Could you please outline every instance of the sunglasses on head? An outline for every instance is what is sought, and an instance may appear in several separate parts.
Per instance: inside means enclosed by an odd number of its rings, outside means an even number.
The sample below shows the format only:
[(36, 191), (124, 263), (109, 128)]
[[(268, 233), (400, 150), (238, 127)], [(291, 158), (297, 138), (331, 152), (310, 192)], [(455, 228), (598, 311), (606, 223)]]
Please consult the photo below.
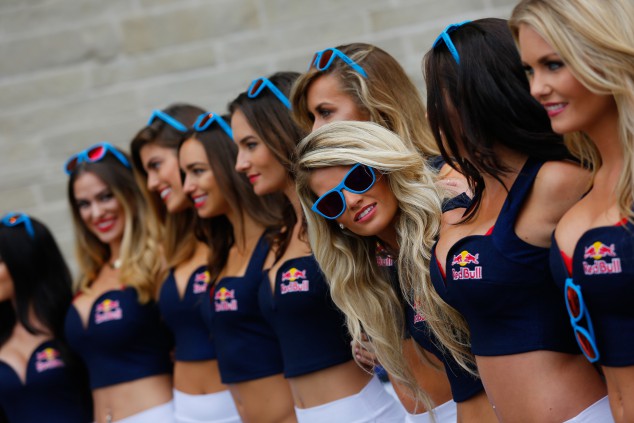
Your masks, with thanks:
[(102, 160), (106, 155), (109, 152), (121, 162), (126, 167), (131, 168), (131, 165), (124, 155), (120, 152), (112, 145), (106, 142), (101, 142), (90, 147), (78, 153), (71, 156), (66, 162), (64, 166), (65, 171), (69, 176), (76, 169), (79, 164), (83, 162), (92, 163)]
[(205, 131), (215, 122), (219, 125), (224, 132), (233, 140), (233, 135), (231, 127), (227, 123), (220, 115), (213, 113), (203, 113), (198, 117), (193, 126), (193, 128), (196, 132), (200, 132)]
[(289, 109), (291, 109), (291, 105), (290, 102), (283, 92), (276, 87), (268, 78), (264, 77), (260, 77), (252, 81), (247, 91), (248, 98), (255, 98), (259, 96), (266, 87)]
[(333, 63), (335, 58), (339, 58), (364, 77), (367, 78), (368, 76), (364, 69), (353, 60), (336, 48), (328, 48), (323, 50), (316, 52), (310, 64), (309, 69), (314, 66), (318, 71), (323, 71), (329, 68)]
[(151, 125), (157, 118), (169, 125), (173, 128), (181, 132), (186, 132), (188, 128), (183, 124), (177, 120), (161, 110), (155, 109), (147, 122), (147, 126)]
[(435, 48), (441, 41), (445, 41), (444, 42), (457, 64), (460, 64), (460, 57), (458, 52), (449, 35), (452, 31), (453, 32), (464, 25), (472, 21), (467, 20), (462, 22), (448, 25), (440, 34), (433, 43), (432, 48)]
[(20, 224), (24, 225), (27, 232), (33, 240), (35, 236), (33, 226), (31, 220), (27, 214), (21, 213), (7, 213), (0, 221), (1, 224), (8, 227), (14, 227)]
[(316, 200), (311, 209), (323, 217), (332, 220), (337, 218), (343, 214), (346, 209), (346, 202), (342, 192), (344, 189), (355, 194), (361, 194), (369, 190), (376, 183), (376, 177), (373, 168), (357, 162), (348, 172), (337, 186), (325, 193)]
[[(572, 278), (567, 278), (565, 284), (565, 298), (566, 306), (576, 338), (578, 344), (586, 358), (592, 363), (598, 361), (599, 357), (599, 352), (597, 347), (592, 323), (581, 292), (581, 288), (573, 282)], [(585, 327), (579, 324), (584, 318), (586, 323)]]

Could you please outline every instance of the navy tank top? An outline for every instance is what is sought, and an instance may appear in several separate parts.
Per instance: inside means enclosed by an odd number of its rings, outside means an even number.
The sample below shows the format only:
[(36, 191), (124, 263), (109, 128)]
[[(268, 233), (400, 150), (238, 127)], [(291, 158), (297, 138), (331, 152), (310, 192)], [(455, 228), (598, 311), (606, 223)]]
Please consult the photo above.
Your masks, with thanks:
[(531, 189), (536, 176), (543, 163), (529, 158), (522, 168), (508, 194), (494, 227), (485, 235), (470, 235), (456, 242), (449, 250), (445, 264), (446, 278), (435, 255), (435, 245), (432, 251), (431, 276), (435, 288), (444, 301), (463, 314), (470, 328), (473, 354), (483, 356), (507, 355), (539, 350), (549, 350), (568, 353), (578, 353), (576, 342), (568, 321), (566, 310), (549, 270), (549, 249), (533, 246), (520, 239), (514, 231), (516, 219)]
[(270, 247), (263, 234), (256, 245), (244, 276), (240, 277), (225, 277), (219, 280), (210, 291), (211, 308), (210, 313), (211, 325), (222, 383), (237, 383), (282, 373), (283, 369), (282, 356), (279, 343), (272, 328), (264, 318), (258, 304), (258, 293), (262, 278), (263, 267)]
[(175, 344), (175, 360), (182, 361), (212, 360), (216, 358), (215, 348), (206, 324), (203, 319), (200, 309), (202, 302), (208, 298), (205, 294), (207, 293), (210, 280), (210, 275), (206, 266), (200, 266), (191, 275), (188, 281), (182, 298), (180, 298), (173, 270), (169, 274), (161, 288), (158, 303), (163, 318), (174, 336)]
[(107, 291), (98, 297), (93, 304), (89, 315), (88, 326), (84, 328), (81, 316), (72, 304), (66, 316), (65, 332), (69, 345), (83, 359), (89, 372), (90, 386), (94, 389), (131, 381), (151, 376), (171, 373), (172, 365), (169, 355), (171, 340), (169, 332), (161, 319), (157, 305), (151, 301), (143, 305), (139, 303), (136, 290), (130, 286), (119, 290)]
[(263, 315), (273, 328), (281, 346), (283, 356), (285, 377), (295, 377), (343, 363), (352, 359), (350, 343), (351, 339), (345, 323), (345, 317), (332, 301), (328, 285), (314, 255), (292, 258), (284, 262), (276, 272), (274, 290), (272, 291), (268, 273), (264, 271), (259, 293), (259, 302)]
[(60, 423), (87, 423), (92, 421), (92, 409), (90, 395), (88, 388), (67, 366), (56, 341), (46, 341), (37, 347), (32, 354), (27, 364), (25, 384), (10, 366), (0, 360), (0, 414), (4, 413), (9, 422), (14, 423), (45, 422)]
[[(592, 228), (586, 231), (577, 242), (572, 257), (572, 278), (574, 283), (579, 286), (594, 329), (600, 364), (611, 367), (634, 366), (634, 308), (631, 301), (634, 297), (634, 225), (624, 220), (617, 225)], [(556, 281), (562, 292), (569, 273), (565, 263), (562, 259), (562, 254), (553, 236), (551, 251), (551, 270)], [(565, 297), (560, 291), (560, 301), (565, 305)], [(569, 322), (568, 315), (565, 320)]]

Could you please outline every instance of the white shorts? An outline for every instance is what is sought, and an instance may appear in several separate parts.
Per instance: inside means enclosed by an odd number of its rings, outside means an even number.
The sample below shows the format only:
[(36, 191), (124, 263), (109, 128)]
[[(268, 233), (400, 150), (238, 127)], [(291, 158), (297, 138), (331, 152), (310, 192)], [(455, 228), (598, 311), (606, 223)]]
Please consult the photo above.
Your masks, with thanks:
[(457, 404), (452, 400), (447, 402), (436, 407), (432, 410), (424, 413), (416, 414), (410, 414), (408, 413), (405, 419), (405, 423), (434, 423), (431, 417), (431, 413), (434, 413), (436, 423), (456, 423), (457, 419)]
[(584, 410), (578, 415), (572, 418), (563, 423), (593, 423), (597, 422), (606, 423), (614, 423), (614, 419), (611, 412), (608, 397), (607, 395)]
[(169, 402), (143, 411), (123, 419), (113, 421), (116, 423), (174, 423), (174, 406), (173, 401), (170, 400)]
[(363, 423), (367, 422), (380, 423), (402, 423), (405, 417), (403, 409), (383, 387), (378, 378), (374, 376), (366, 386), (357, 394), (314, 407), (303, 409), (295, 407), (298, 423), (317, 423), (332, 422)]
[(210, 394), (198, 395), (187, 394), (174, 389), (174, 417), (176, 423), (240, 423), (241, 420), (234, 402), (229, 390), (219, 392)]

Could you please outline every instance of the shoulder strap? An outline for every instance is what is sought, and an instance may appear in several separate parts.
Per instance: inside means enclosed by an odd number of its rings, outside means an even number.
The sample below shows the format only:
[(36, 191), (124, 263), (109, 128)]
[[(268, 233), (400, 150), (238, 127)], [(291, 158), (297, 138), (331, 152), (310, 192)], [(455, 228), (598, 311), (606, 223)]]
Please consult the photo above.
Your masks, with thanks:
[(544, 162), (530, 157), (526, 162), (516, 178), (509, 192), (496, 223), (495, 226), (504, 228), (508, 227), (507, 225), (513, 223), (522, 207), (524, 202), (534, 183), (536, 176)]
[(263, 269), (264, 264), (266, 260), (270, 247), (268, 240), (266, 238), (266, 231), (259, 239), (253, 252), (244, 277), (248, 277), (254, 274), (259, 274)]

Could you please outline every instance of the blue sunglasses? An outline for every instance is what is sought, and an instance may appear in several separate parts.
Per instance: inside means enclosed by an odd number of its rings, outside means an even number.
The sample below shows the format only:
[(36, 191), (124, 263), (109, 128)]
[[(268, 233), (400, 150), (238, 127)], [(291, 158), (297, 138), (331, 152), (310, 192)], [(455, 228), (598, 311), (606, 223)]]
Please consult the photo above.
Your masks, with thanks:
[(64, 165), (64, 171), (70, 176), (81, 162), (93, 163), (102, 160), (106, 155), (109, 152), (119, 160), (126, 167), (131, 168), (131, 165), (124, 155), (115, 148), (112, 144), (105, 142), (101, 142), (90, 147), (78, 153), (71, 156)]
[(206, 131), (212, 124), (213, 122), (217, 122), (223, 131), (233, 140), (233, 135), (231, 127), (227, 123), (220, 115), (213, 113), (203, 113), (198, 117), (193, 126), (193, 129), (198, 132)]
[(8, 227), (14, 227), (20, 224), (24, 225), (27, 232), (33, 240), (35, 236), (33, 226), (31, 220), (27, 214), (21, 213), (7, 213), (0, 221), (2, 224)]
[(376, 183), (376, 177), (373, 168), (357, 162), (347, 173), (338, 185), (325, 193), (316, 200), (311, 209), (313, 211), (325, 218), (330, 220), (334, 220), (343, 214), (346, 209), (346, 202), (342, 192), (344, 189), (355, 194), (361, 194), (369, 190)]
[(436, 47), (441, 41), (445, 41), (444, 42), (457, 64), (460, 64), (460, 57), (458, 52), (449, 35), (452, 31), (453, 32), (464, 25), (471, 22), (470, 19), (462, 22), (448, 25), (440, 34), (433, 43), (432, 48), (436, 48)]
[(288, 109), (291, 109), (291, 105), (290, 102), (283, 92), (278, 89), (268, 78), (264, 77), (260, 77), (252, 81), (247, 91), (248, 98), (255, 98), (261, 94), (264, 88), (268, 88)]
[[(590, 317), (582, 295), (580, 286), (575, 284), (572, 278), (567, 278), (565, 284), (565, 298), (566, 306), (578, 345), (585, 356), (591, 363), (598, 361), (600, 356), (596, 343), (595, 335)], [(579, 323), (584, 317), (586, 322), (586, 327), (581, 326)]]
[(155, 109), (147, 122), (147, 126), (151, 125), (157, 118), (169, 125), (173, 128), (181, 132), (185, 132), (189, 129), (185, 125), (161, 110)]
[(320, 71), (324, 71), (330, 67), (334, 61), (335, 58), (339, 58), (364, 77), (367, 78), (368, 76), (364, 69), (353, 60), (336, 48), (329, 48), (316, 52), (310, 64), (309, 69), (314, 66), (316, 68)]

